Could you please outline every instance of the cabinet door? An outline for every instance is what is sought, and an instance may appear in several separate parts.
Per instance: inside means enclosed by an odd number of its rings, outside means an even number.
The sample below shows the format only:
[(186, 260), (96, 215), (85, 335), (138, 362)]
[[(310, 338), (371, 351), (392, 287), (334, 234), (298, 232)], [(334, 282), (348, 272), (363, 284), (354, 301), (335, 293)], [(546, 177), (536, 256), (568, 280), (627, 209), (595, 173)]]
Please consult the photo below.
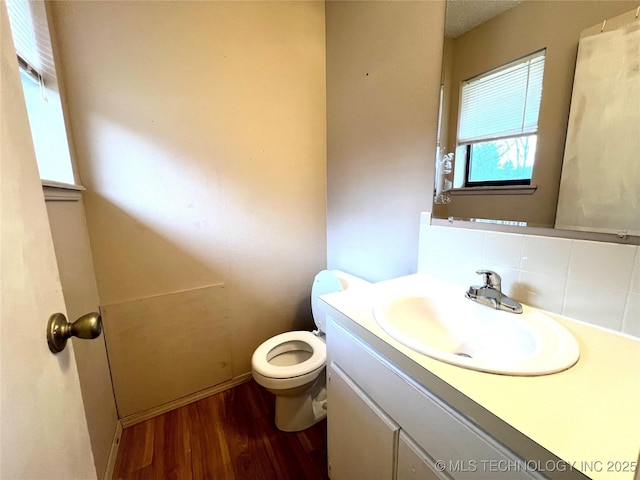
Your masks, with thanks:
[[(474, 480), (481, 478), (512, 480), (527, 480), (547, 478), (527, 468), (523, 459), (516, 456), (506, 447), (477, 427), (463, 415), (427, 389), (410, 378), (360, 339), (334, 321), (328, 321), (327, 326), (328, 353), (333, 364), (339, 366), (344, 375), (365, 392), (366, 398), (388, 414), (417, 445), (435, 461), (439, 461), (438, 466), (446, 466), (446, 474), (442, 473), (442, 478), (449, 478)], [(330, 395), (328, 402), (330, 409), (332, 402)], [(357, 476), (349, 480), (361, 480)]]
[(328, 447), (329, 475), (332, 480), (353, 480), (357, 479), (378, 480), (393, 480), (395, 451), (399, 429), (398, 425), (373, 403), (365, 393), (334, 364), (328, 367)]
[(446, 480), (450, 478), (447, 474), (437, 470), (436, 466), (424, 451), (419, 447), (402, 431), (400, 430), (398, 448), (397, 473), (397, 480)]

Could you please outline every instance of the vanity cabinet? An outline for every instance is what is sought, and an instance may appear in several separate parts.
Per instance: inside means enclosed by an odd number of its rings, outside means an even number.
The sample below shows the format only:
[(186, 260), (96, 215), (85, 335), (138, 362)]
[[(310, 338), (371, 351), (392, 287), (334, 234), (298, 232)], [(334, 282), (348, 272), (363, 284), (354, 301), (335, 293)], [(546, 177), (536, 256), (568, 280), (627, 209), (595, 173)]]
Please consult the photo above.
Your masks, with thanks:
[(328, 418), (328, 428), (340, 433), (332, 437), (330, 471), (331, 479), (393, 479), (394, 462), (393, 457), (400, 427), (372, 402), (366, 394), (356, 385), (337, 366), (329, 366), (327, 373), (327, 378), (334, 405)]
[(401, 371), (360, 339), (332, 319), (327, 324), (328, 451), (329, 475), (332, 480), (374, 479), (387, 480), (429, 480), (486, 478), (517, 480), (546, 478), (536, 472), (528, 471), (523, 460), (476, 426), (469, 420)]

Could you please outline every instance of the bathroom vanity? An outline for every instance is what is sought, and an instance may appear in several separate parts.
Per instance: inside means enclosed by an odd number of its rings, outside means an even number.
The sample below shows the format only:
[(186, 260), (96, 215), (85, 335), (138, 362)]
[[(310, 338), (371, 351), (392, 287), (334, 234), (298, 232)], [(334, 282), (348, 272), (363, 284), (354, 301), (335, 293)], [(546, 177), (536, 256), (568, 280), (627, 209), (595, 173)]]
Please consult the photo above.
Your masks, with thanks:
[[(631, 480), (635, 478), (640, 444), (640, 379), (638, 375), (640, 344), (637, 340), (554, 315), (555, 319), (570, 331), (580, 344), (580, 359), (571, 368), (550, 375), (514, 376), (481, 372), (436, 360), (406, 347), (388, 335), (374, 320), (374, 307), (387, 298), (418, 288), (429, 289), (436, 281), (418, 274), (371, 285), (367, 288), (321, 296), (328, 306), (327, 343), (328, 433), (329, 473), (332, 480), (369, 479), (582, 479), (586, 478)], [(461, 289), (460, 302), (467, 302)]]

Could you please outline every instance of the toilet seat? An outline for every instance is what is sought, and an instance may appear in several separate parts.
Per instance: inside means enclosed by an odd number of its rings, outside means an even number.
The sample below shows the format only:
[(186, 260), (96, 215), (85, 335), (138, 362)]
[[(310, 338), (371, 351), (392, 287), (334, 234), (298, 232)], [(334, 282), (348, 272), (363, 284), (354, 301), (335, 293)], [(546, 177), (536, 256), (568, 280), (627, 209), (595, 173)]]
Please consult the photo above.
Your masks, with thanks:
[(311, 291), (311, 307), (313, 319), (317, 327), (317, 332), (297, 331), (282, 333), (266, 340), (255, 350), (251, 359), (252, 376), (255, 381), (275, 396), (275, 424), (280, 431), (293, 432), (305, 430), (327, 416), (326, 365), (327, 359), (325, 339), (325, 322), (329, 315), (326, 304), (318, 297), (324, 295), (371, 284), (363, 280), (336, 270), (322, 270), (315, 276)]
[[(267, 378), (282, 379), (298, 377), (322, 368), (326, 362), (326, 345), (321, 339), (311, 332), (305, 331), (294, 331), (283, 333), (275, 336), (265, 341), (257, 348), (252, 357), (252, 366), (255, 372)], [(306, 344), (310, 349), (312, 353), (311, 357), (302, 362), (293, 365), (283, 366), (274, 365), (268, 362), (278, 354), (293, 350), (299, 350), (299, 343)]]

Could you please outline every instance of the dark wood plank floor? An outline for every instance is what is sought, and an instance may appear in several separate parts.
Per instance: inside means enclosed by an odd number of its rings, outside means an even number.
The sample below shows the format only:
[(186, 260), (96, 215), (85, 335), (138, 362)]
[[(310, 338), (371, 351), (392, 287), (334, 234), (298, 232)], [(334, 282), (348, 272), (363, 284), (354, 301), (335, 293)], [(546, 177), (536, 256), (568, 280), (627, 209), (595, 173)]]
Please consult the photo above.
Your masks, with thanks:
[(327, 480), (326, 420), (302, 432), (287, 433), (277, 430), (274, 424), (274, 397), (252, 381), (125, 429), (121, 439), (113, 479), (202, 480)]

